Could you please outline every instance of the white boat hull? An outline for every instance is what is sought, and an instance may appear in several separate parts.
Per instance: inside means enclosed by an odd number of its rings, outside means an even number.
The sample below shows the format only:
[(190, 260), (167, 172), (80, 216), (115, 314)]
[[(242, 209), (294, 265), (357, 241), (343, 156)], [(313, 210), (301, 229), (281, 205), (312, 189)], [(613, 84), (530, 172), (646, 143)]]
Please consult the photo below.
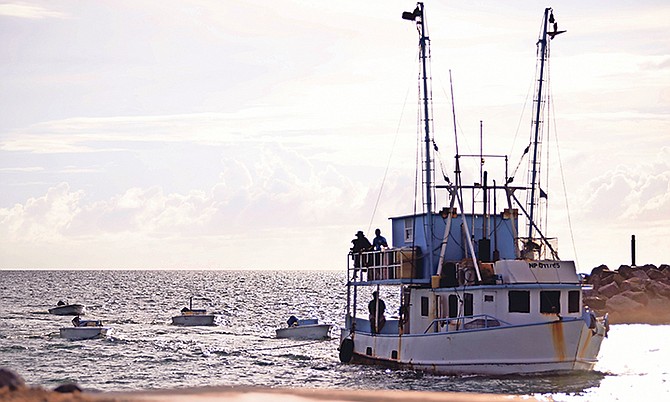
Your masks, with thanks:
[(70, 305), (64, 305), (55, 307), (48, 310), (50, 314), (59, 315), (74, 315), (72, 316), (81, 315), (85, 315), (86, 311), (86, 306), (79, 304), (72, 304)]
[(283, 328), (276, 329), (276, 338), (312, 339), (316, 340), (321, 339), (329, 339), (332, 325), (328, 324), (314, 324), (310, 325), (302, 325)]
[(176, 316), (172, 317), (172, 324), (182, 326), (216, 326), (219, 319), (219, 316), (215, 314), (204, 314), (200, 315), (184, 315)]
[(111, 333), (112, 329), (113, 328), (107, 327), (88, 326), (90, 327), (66, 327), (60, 328), (60, 337), (71, 340), (80, 340), (87, 339), (100, 338), (105, 337)]
[[(496, 375), (547, 372), (553, 371), (592, 370), (597, 360), (597, 354), (606, 331), (603, 323), (598, 323), (595, 329), (590, 330), (583, 320), (576, 319), (567, 321), (559, 321), (526, 325), (514, 325), (483, 329), (408, 335), (391, 335), (357, 332), (353, 334), (353, 362), (377, 364), (402, 367), (442, 374), (473, 374)], [(342, 329), (342, 340), (350, 338), (348, 330)]]

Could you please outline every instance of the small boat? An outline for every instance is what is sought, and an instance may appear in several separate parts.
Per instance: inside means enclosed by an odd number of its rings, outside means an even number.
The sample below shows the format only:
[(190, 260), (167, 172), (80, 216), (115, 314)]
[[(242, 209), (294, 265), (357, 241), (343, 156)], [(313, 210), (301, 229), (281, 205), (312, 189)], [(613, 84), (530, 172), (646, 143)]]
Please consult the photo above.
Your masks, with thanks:
[(206, 309), (192, 309), (192, 303), (193, 297), (190, 297), (189, 302), (189, 307), (182, 308), (180, 315), (172, 317), (172, 325), (189, 326), (212, 326), (216, 325), (220, 319), (220, 315), (211, 313), (207, 313)]
[(50, 314), (59, 315), (74, 315), (76, 316), (85, 315), (86, 311), (86, 306), (79, 304), (70, 304), (61, 300), (57, 304), (57, 306), (52, 308), (48, 310)]
[(104, 337), (111, 333), (112, 328), (103, 326), (102, 321), (98, 320), (79, 320), (77, 315), (73, 321), (73, 326), (60, 328), (60, 337), (71, 340), (78, 340), (100, 338)]
[(298, 320), (295, 316), (291, 316), (287, 322), (289, 327), (280, 328), (276, 329), (276, 338), (283, 338), (306, 339), (312, 339), (316, 340), (321, 339), (329, 339), (332, 325), (328, 324), (319, 324), (317, 319), (306, 319)]

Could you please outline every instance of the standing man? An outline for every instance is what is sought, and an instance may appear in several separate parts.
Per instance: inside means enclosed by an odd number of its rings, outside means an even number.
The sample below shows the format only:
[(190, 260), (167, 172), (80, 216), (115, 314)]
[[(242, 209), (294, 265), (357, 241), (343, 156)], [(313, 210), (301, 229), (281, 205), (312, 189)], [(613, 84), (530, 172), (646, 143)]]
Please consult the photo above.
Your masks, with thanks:
[(381, 231), (378, 227), (375, 231), (375, 233), (376, 237), (373, 239), (373, 243), (372, 244), (374, 248), (375, 251), (380, 251), (382, 247), (388, 248), (387, 240), (381, 235)]
[[(373, 240), (372, 246), (375, 251), (381, 251), (383, 247), (388, 249), (388, 245), (386, 239), (382, 236), (379, 227), (375, 231), (375, 236)], [(382, 261), (381, 257), (381, 253), (375, 253), (374, 257), (376, 266), (380, 265)]]
[(371, 328), (373, 334), (378, 333), (382, 330), (385, 324), (385, 317), (384, 315), (386, 306), (383, 300), (379, 299), (378, 295), (378, 291), (373, 291), (373, 299), (369, 303), (368, 307), (369, 311), (369, 317)]

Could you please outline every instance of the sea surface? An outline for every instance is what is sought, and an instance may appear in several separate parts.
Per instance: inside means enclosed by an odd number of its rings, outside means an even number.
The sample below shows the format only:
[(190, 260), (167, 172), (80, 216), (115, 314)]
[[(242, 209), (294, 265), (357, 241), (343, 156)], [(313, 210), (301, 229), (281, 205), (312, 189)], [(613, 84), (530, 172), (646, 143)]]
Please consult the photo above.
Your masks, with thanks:
[[(491, 377), (481, 376), (437, 376), (409, 370), (397, 370), (340, 363), (337, 350), (339, 329), (343, 322), (346, 292), (344, 272), (320, 271), (0, 271), (0, 366), (16, 370), (30, 385), (51, 388), (65, 382), (77, 382), (84, 390), (121, 391), (204, 386), (231, 386), (296, 387), (350, 389), (387, 389), (516, 394), (561, 401), (635, 401), (645, 394), (647, 400), (670, 400), (670, 326), (632, 325), (613, 325), (602, 347), (595, 372), (577, 374)], [(88, 305), (88, 318), (100, 319), (114, 331), (109, 338), (77, 341), (61, 339), (58, 335), (59, 327), (70, 325), (71, 317), (52, 316), (46, 311), (59, 300)], [(334, 338), (323, 342), (275, 339), (275, 329), (284, 325), (290, 314), (302, 318), (315, 318), (335, 325)], [(170, 325), (171, 316), (178, 315), (193, 294), (195, 307), (221, 313), (223, 318), (219, 326), (212, 327), (178, 327)]]

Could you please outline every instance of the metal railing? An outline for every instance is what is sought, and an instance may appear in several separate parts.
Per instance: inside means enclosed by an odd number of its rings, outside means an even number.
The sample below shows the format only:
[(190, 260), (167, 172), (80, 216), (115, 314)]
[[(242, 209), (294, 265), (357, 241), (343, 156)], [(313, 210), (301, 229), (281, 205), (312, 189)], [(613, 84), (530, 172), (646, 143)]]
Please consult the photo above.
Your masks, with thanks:
[(440, 332), (440, 331), (437, 325), (440, 324), (446, 328), (444, 332), (489, 328), (512, 325), (512, 324), (487, 314), (478, 314), (478, 315), (454, 317), (435, 319), (430, 323), (424, 332), (424, 334), (428, 333), (433, 328), (434, 328), (433, 332)]
[(362, 282), (373, 281), (403, 279), (410, 279), (416, 277), (418, 263), (420, 259), (419, 253), (416, 249), (410, 248), (392, 248), (379, 251), (367, 251), (354, 253), (350, 252), (349, 271), (354, 271), (350, 278), (353, 280)]

